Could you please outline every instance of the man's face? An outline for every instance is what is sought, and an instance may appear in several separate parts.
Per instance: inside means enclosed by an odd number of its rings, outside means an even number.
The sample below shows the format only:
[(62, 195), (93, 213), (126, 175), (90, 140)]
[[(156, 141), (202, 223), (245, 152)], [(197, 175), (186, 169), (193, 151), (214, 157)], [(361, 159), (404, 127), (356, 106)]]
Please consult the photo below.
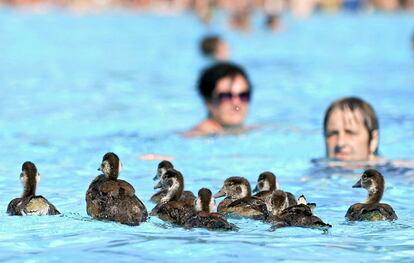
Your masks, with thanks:
[(242, 125), (246, 116), (248, 109), (250, 96), (248, 84), (244, 77), (240, 75), (236, 75), (235, 77), (224, 77), (218, 81), (212, 95), (212, 99), (207, 105), (212, 118), (218, 122), (223, 126), (235, 126)]
[(370, 143), (368, 131), (363, 122), (363, 116), (359, 110), (352, 111), (348, 108), (342, 109), (337, 108), (332, 111), (328, 119), (325, 134), (326, 151), (329, 158), (345, 161), (368, 160), (372, 159), (374, 156), (374, 152), (377, 146), (378, 138), (377, 130), (373, 132), (373, 138)]

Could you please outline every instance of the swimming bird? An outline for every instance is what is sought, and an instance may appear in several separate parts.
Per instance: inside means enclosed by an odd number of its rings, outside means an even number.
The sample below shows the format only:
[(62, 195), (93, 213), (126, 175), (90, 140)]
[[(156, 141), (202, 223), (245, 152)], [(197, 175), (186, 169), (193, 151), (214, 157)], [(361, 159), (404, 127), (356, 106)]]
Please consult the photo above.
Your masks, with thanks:
[(10, 215), (57, 215), (61, 213), (56, 209), (54, 205), (50, 203), (47, 199), (42, 196), (36, 196), (36, 186), (40, 179), (40, 175), (35, 165), (31, 162), (28, 161), (22, 164), (22, 171), (20, 175), (20, 179), (23, 185), (23, 193), (21, 197), (13, 199), (9, 204), (7, 208), (7, 213)]
[[(173, 169), (174, 167), (172, 163), (166, 160), (162, 160), (158, 165), (157, 172), (153, 179), (154, 180), (161, 180), (163, 175), (170, 169)], [(150, 201), (154, 203), (158, 204), (162, 198), (166, 195), (167, 191), (167, 189), (161, 187), (161, 190), (157, 192), (151, 197)], [(191, 191), (183, 191), (182, 196), (181, 194), (181, 199), (185, 200), (188, 199), (192, 201), (194, 201), (196, 197), (194, 195)]]
[(256, 197), (251, 196), (251, 189), (250, 184), (245, 178), (241, 177), (231, 177), (226, 179), (223, 186), (219, 192), (214, 195), (215, 198), (226, 196), (224, 200), (219, 203), (218, 210), (219, 212), (231, 215), (235, 215), (252, 218), (253, 219), (263, 219), (267, 217), (268, 213), (265, 202), (260, 199)]
[(378, 171), (374, 169), (367, 169), (362, 175), (359, 181), (353, 185), (353, 188), (365, 188), (368, 192), (368, 196), (367, 200), (363, 203), (357, 203), (351, 206), (348, 210), (345, 216), (348, 220), (353, 221), (360, 221), (364, 220), (371, 221), (390, 220), (394, 220), (398, 219), (397, 215), (391, 206), (387, 204), (383, 203), (379, 203), (383, 195), (385, 182), (382, 174)]
[(179, 225), (185, 225), (186, 221), (195, 214), (194, 200), (181, 199), (184, 187), (184, 179), (181, 173), (174, 169), (168, 169), (165, 173), (158, 184), (154, 187), (155, 189), (160, 188), (166, 189), (167, 193), (160, 199), (159, 203), (155, 206), (151, 212), (151, 216), (157, 216), (161, 219), (168, 222)]
[[(319, 217), (313, 215), (313, 211), (314, 204), (307, 203), (306, 199), (303, 195), (298, 198), (297, 205), (290, 206), (282, 210), (278, 209), (280, 206), (281, 202), (273, 201), (271, 205), (275, 206), (272, 210), (272, 215), (268, 217), (268, 222), (272, 223), (274, 229), (276, 228), (292, 226), (301, 227), (319, 228), (326, 229), (331, 227), (331, 225), (323, 222)], [(274, 194), (273, 198), (278, 199)]]
[[(281, 191), (280, 186), (277, 180), (275, 175), (271, 172), (266, 171), (260, 174), (258, 178), (256, 187), (254, 188), (253, 193), (257, 193), (254, 196), (259, 198), (265, 201), (272, 195), (273, 191), (277, 190)], [(285, 192), (287, 196), (288, 200), (287, 206), (291, 206), (297, 204), (295, 197), (292, 193), (288, 192)]]
[(133, 186), (126, 181), (118, 179), (118, 175), (122, 170), (122, 164), (118, 157), (115, 153), (109, 152), (104, 155), (100, 168), (98, 170), (103, 173), (95, 178), (90, 185), (86, 193), (87, 214), (96, 219), (113, 221), (129, 225), (137, 225), (147, 220), (148, 213), (144, 205), (135, 194), (135, 190)]
[(185, 223), (185, 227), (193, 228), (196, 227), (211, 229), (230, 230), (235, 230), (238, 228), (234, 225), (229, 223), (225, 217), (221, 214), (215, 212), (216, 209), (215, 204), (215, 200), (210, 190), (206, 188), (201, 188), (198, 193), (198, 196), (195, 202), (195, 214), (188, 219)]

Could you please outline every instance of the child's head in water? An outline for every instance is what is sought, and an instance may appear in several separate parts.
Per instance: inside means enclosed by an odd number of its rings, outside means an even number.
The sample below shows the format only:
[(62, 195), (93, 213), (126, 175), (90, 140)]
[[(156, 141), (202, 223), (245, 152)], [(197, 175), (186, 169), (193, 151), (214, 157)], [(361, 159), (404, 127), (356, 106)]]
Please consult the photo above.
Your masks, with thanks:
[(345, 161), (368, 160), (373, 160), (377, 158), (379, 138), (378, 130), (379, 128), (378, 120), (374, 110), (367, 102), (355, 97), (349, 97), (337, 100), (330, 105), (325, 114), (324, 121), (324, 133), (327, 157)]
[(223, 41), (219, 36), (215, 35), (211, 35), (203, 38), (200, 46), (202, 54), (207, 57), (219, 61), (226, 61), (228, 60), (230, 56), (230, 52), (229, 47), (226, 42)]

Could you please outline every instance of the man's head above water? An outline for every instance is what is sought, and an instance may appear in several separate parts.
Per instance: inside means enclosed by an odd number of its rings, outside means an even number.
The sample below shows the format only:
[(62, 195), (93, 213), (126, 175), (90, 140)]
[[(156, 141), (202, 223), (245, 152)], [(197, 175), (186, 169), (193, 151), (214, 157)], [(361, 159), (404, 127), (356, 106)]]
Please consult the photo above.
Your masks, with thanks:
[(353, 97), (346, 97), (333, 102), (326, 111), (324, 119), (324, 133), (327, 157), (344, 161), (363, 161), (373, 160), (377, 159), (379, 138), (379, 126), (377, 117), (372, 107), (366, 102), (359, 98)]

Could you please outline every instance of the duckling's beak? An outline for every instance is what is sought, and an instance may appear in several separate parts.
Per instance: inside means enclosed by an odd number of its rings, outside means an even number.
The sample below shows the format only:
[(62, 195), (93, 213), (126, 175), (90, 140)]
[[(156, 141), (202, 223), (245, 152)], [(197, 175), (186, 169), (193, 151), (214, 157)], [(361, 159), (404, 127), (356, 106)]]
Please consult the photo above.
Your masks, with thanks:
[(161, 181), (157, 183), (154, 187), (154, 189), (162, 188), (162, 184)]
[(102, 171), (101, 167), (100, 167), (96, 170), (101, 171)]
[(154, 181), (158, 179), (158, 174), (156, 174), (153, 178)]
[(361, 178), (359, 181), (352, 186), (352, 188), (361, 188), (362, 187), (361, 180)]
[(214, 196), (214, 198), (218, 198), (221, 197), (226, 196), (226, 194), (223, 188), (221, 188), (219, 192), (217, 192)]
[(256, 186), (253, 190), (253, 193), (255, 193), (259, 191), (258, 186), (257, 188), (257, 184)]

